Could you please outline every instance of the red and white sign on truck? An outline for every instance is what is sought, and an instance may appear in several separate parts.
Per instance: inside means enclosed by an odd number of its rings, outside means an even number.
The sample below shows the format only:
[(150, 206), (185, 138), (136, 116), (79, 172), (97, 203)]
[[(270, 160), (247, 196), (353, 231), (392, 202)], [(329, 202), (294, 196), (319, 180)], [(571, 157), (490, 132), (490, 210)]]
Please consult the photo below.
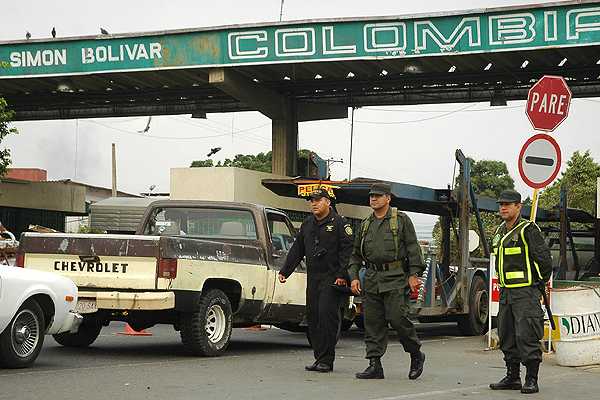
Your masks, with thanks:
[(567, 118), (572, 96), (571, 92), (564, 78), (557, 76), (552, 76), (546, 75), (541, 78), (529, 91), (526, 109), (526, 113), (535, 130), (552, 132)]

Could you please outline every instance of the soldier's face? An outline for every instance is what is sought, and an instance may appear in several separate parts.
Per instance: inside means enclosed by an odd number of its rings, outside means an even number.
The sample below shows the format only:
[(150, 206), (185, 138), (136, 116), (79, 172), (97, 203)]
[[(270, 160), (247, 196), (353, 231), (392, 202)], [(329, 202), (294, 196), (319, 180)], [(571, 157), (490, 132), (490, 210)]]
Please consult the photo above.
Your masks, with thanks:
[(369, 197), (370, 203), (370, 205), (373, 210), (377, 210), (387, 206), (389, 205), (391, 197), (388, 195), (371, 194)]
[(499, 204), (499, 213), (501, 217), (504, 221), (511, 221), (520, 215), (521, 210), (522, 206), (521, 203), (505, 203), (503, 202)]
[(329, 209), (330, 204), (330, 200), (324, 197), (319, 198), (315, 199), (310, 199), (310, 203), (311, 211), (315, 216), (319, 217), (326, 214)]

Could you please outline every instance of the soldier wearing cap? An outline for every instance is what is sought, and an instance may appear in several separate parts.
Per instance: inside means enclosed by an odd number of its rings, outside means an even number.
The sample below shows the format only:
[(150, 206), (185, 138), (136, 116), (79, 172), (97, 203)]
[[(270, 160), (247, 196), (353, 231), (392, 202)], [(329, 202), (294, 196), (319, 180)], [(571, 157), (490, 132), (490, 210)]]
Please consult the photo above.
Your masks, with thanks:
[(306, 296), (308, 327), (308, 332), (313, 349), (315, 361), (304, 368), (309, 371), (328, 372), (333, 370), (335, 352), (341, 321), (341, 311), (344, 298), (342, 291), (336, 289), (334, 285), (347, 286), (347, 265), (352, 252), (352, 244), (353, 232), (350, 224), (332, 209), (330, 196), (326, 189), (319, 188), (309, 196), (312, 215), (304, 220), (279, 274), (279, 281), (284, 284), (287, 278), (291, 275), (302, 259), (306, 257), (307, 269), (307, 287)]
[[(422, 374), (425, 358), (414, 326), (408, 318), (409, 310), (409, 293), (420, 285), (417, 275), (424, 271), (425, 265), (412, 222), (407, 215), (390, 207), (391, 195), (391, 186), (386, 183), (374, 183), (369, 193), (370, 205), (373, 210), (372, 214), (362, 222), (360, 230), (356, 235), (349, 271), (353, 293), (363, 295), (366, 354), (369, 364), (365, 371), (356, 374), (357, 379), (384, 379), (384, 374), (381, 359), (387, 348), (388, 323), (396, 330), (404, 350), (410, 354), (411, 360), (408, 379), (416, 379)], [(363, 264), (367, 265), (363, 289), (359, 279), (359, 270)]]
[[(539, 392), (538, 381), (538, 372), (542, 357), (539, 340), (543, 337), (543, 312), (541, 308), (539, 286), (544, 287), (552, 273), (552, 263), (550, 251), (542, 238), (539, 227), (534, 223), (521, 218), (522, 203), (520, 194), (513, 190), (504, 190), (497, 201), (499, 205), (499, 213), (503, 221), (494, 235), (492, 245), (496, 259), (496, 272), (499, 280), (500, 294), (498, 320), (498, 331), (500, 343), (507, 369), (506, 376), (497, 383), (490, 384), (491, 390), (519, 390), (523, 393), (535, 393)], [(525, 382), (522, 386), (520, 375), (520, 362), (526, 366)]]

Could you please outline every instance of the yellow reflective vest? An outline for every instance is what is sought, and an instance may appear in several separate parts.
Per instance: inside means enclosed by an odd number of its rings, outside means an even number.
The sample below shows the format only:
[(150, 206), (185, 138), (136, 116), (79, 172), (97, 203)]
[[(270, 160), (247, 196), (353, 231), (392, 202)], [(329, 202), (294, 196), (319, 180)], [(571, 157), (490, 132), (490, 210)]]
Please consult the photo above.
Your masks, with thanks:
[(498, 228), (493, 239), (493, 248), (496, 259), (496, 270), (498, 277), (500, 286), (510, 288), (531, 286), (536, 282), (543, 279), (538, 264), (530, 256), (529, 246), (525, 237), (525, 229), (533, 222), (521, 219), (514, 227), (503, 235), (500, 233), (505, 225), (504, 223)]

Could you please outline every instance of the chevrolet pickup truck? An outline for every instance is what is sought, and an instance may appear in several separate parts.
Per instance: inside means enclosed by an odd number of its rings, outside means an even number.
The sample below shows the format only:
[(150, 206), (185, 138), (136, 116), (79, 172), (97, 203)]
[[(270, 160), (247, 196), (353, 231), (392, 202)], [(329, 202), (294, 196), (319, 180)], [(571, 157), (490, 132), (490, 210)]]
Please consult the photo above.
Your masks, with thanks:
[(137, 331), (159, 324), (171, 324), (180, 334), (183, 345), (192, 355), (217, 356), (225, 351), (230, 341), (232, 328), (268, 324), (292, 331), (302, 331), (305, 326), (306, 269), (301, 265), (285, 284), (278, 283), (277, 274), (294, 239), (295, 231), (286, 214), (276, 209), (252, 204), (229, 202), (161, 200), (149, 205), (135, 235), (99, 234), (60, 234), (24, 233), (21, 238), (18, 259), (24, 268), (53, 272), (71, 278), (78, 287), (78, 302), (75, 310), (85, 317), (77, 333), (64, 333), (53, 336), (63, 346), (84, 347), (93, 343), (103, 327), (111, 321), (124, 321)]

